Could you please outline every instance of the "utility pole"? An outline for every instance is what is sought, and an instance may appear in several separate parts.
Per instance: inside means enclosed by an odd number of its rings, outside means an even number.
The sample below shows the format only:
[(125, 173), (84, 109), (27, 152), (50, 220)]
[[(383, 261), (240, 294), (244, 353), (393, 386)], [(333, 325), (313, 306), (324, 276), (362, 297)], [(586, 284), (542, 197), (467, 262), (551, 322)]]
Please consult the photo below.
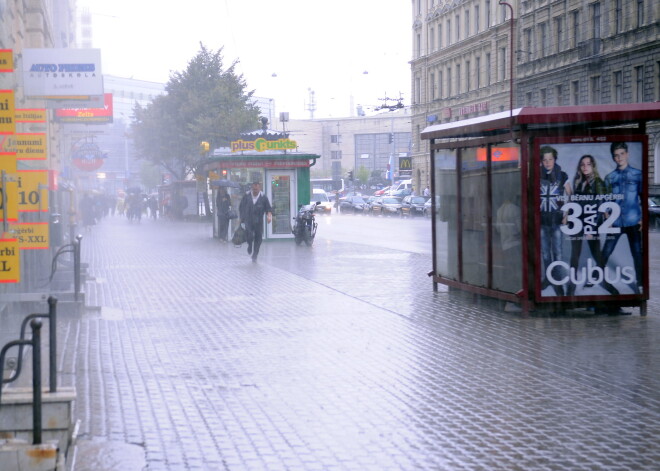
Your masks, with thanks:
[(314, 98), (315, 92), (310, 88), (308, 88), (309, 97), (309, 101), (307, 105), (306, 110), (310, 112), (310, 119), (314, 119), (314, 112), (316, 109), (315, 96)]

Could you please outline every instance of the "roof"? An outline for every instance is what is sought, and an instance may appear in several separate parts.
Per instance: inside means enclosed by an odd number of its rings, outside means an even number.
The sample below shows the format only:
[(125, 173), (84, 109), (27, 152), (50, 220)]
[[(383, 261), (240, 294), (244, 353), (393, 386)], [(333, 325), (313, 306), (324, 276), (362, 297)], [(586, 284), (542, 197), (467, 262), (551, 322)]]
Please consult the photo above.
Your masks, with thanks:
[(523, 126), (534, 127), (538, 129), (579, 124), (606, 126), (610, 125), (621, 125), (650, 120), (660, 120), (660, 102), (643, 103), (608, 105), (571, 106), (538, 108), (530, 107), (520, 108), (465, 120), (457, 121), (429, 126), (422, 131), (421, 139), (435, 139), (484, 136), (510, 132), (510, 128), (519, 129)]

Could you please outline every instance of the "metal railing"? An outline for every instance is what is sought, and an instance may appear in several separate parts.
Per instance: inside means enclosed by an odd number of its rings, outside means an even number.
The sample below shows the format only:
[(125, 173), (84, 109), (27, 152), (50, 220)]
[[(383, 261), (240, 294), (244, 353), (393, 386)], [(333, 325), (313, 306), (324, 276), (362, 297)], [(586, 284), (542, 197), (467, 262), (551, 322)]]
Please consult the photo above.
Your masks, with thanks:
[[(31, 345), (33, 349), (33, 372), (32, 376), (33, 400), (33, 444), (37, 445), (42, 443), (42, 407), (41, 374), (41, 330), (42, 324), (40, 320), (36, 319), (32, 319), (30, 323), (32, 331), (32, 338), (29, 340), (17, 340), (7, 343), (0, 352), (0, 365), (4, 365), (6, 352), (12, 347), (17, 346), (21, 349), (25, 345)], [(7, 380), (3, 379), (2, 383), (12, 381), (16, 379), (18, 375), (15, 375)], [(1, 395), (2, 389), (0, 386), (0, 406), (1, 404)], [(53, 358), (50, 363), (54, 362)]]
[(52, 258), (51, 271), (48, 282), (51, 283), (57, 270), (57, 264), (59, 256), (66, 253), (73, 253), (74, 290), (74, 300), (78, 301), (81, 289), (81, 243), (83, 237), (81, 234), (77, 235), (72, 243), (61, 246)]

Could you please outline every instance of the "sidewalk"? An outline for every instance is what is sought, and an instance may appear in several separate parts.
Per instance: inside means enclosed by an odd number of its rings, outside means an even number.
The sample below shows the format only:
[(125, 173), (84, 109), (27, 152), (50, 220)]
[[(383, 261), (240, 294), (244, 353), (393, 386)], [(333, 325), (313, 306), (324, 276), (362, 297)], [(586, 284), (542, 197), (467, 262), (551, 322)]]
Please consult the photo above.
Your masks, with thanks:
[(567, 318), (510, 314), (498, 311), (496, 303), (475, 304), (445, 290), (434, 293), (428, 276), (429, 256), (326, 240), (320, 234), (312, 249), (280, 241), (264, 243), (258, 263), (253, 265), (245, 251), (212, 239), (210, 225), (144, 220), (138, 225), (116, 217), (83, 234), (83, 257), (94, 279), (85, 286), (88, 306), (98, 306), (79, 319), (60, 319), (62, 385), (77, 387), (76, 419), (81, 421), (74, 471), (189, 470), (485, 470), (655, 470), (660, 459), (660, 312), (657, 296), (649, 303), (649, 316)]

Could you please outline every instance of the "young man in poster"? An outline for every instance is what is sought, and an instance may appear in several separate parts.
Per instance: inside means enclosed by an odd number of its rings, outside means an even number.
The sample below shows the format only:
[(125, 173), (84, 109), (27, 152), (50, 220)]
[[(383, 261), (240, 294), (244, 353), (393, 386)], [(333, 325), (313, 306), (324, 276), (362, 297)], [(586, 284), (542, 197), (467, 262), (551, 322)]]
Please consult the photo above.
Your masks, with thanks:
[[(613, 222), (612, 227), (620, 228), (620, 232), (608, 235), (602, 250), (603, 263), (606, 266), (617, 245), (621, 235), (626, 234), (634, 265), (636, 280), (631, 287), (635, 294), (639, 294), (642, 283), (642, 203), (642, 172), (630, 166), (629, 162), (628, 145), (624, 142), (613, 142), (610, 148), (612, 158), (618, 167), (605, 177), (605, 182), (614, 195), (620, 195), (616, 201), (620, 208), (620, 216)], [(608, 217), (614, 217), (611, 213)]]
[[(540, 180), (541, 206), (540, 210), (541, 218), (541, 252), (543, 263), (543, 268), (541, 290), (545, 289), (550, 283), (546, 272), (549, 266), (554, 262), (562, 260), (562, 234), (561, 227), (565, 217), (562, 207), (566, 196), (571, 195), (572, 191), (567, 175), (556, 162), (558, 156), (556, 148), (544, 146), (540, 149), (542, 166)], [(564, 296), (564, 291), (562, 285), (553, 284), (557, 296)]]

